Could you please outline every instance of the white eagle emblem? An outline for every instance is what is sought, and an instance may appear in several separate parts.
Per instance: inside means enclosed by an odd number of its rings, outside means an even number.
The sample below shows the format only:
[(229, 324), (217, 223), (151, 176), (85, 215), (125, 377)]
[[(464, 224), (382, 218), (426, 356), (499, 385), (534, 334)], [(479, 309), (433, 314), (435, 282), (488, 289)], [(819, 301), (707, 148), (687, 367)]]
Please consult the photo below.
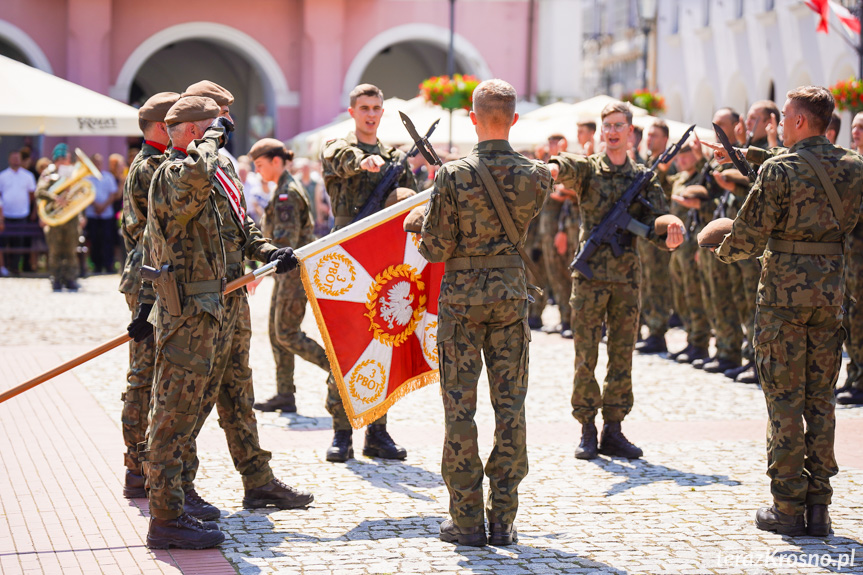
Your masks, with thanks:
[(386, 321), (390, 329), (394, 329), (394, 323), (400, 326), (406, 325), (410, 321), (413, 314), (413, 309), (411, 305), (414, 299), (409, 282), (403, 281), (395, 284), (389, 291), (386, 298), (384, 297), (379, 298), (379, 303), (381, 307), (381, 318)]

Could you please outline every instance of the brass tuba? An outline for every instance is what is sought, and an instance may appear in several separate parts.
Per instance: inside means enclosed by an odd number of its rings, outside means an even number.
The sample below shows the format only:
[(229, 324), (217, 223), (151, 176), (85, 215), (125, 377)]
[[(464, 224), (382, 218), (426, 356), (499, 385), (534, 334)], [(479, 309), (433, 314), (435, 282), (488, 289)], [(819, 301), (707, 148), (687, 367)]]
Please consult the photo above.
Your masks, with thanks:
[[(50, 200), (40, 199), (37, 205), (39, 218), (51, 227), (62, 225), (78, 215), (95, 200), (95, 186), (84, 178), (91, 176), (101, 179), (102, 175), (85, 153), (76, 147), (75, 152), (78, 159), (74, 167), (73, 174), (67, 178), (62, 177), (52, 184), (48, 191), (54, 197)], [(57, 202), (61, 197), (63, 202)]]

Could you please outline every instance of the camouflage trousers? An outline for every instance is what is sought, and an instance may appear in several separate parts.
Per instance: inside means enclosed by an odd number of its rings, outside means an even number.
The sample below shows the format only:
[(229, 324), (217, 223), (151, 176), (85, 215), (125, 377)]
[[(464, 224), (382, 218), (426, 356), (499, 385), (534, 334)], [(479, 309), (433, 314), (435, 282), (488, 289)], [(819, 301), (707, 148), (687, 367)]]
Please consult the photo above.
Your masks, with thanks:
[(755, 259), (744, 259), (731, 264), (731, 271), (734, 299), (738, 312), (739, 320), (746, 331), (747, 344), (743, 351), (743, 356), (749, 359), (753, 357), (753, 343), (754, 337), (757, 294), (761, 271), (761, 263)]
[[(342, 402), (337, 383), (331, 372), (327, 379), (327, 394), (325, 406), (332, 419), (333, 431), (342, 431), (353, 430)], [(387, 425), (387, 414), (385, 414), (371, 424)]]
[(77, 279), (79, 266), (77, 252), (79, 237), (78, 218), (76, 217), (66, 223), (58, 226), (48, 227), (46, 235), (46, 242), (48, 249), (48, 270), (54, 281), (62, 283), (71, 282)]
[(847, 378), (845, 383), (854, 389), (863, 390), (863, 241), (861, 232), (857, 229), (863, 227), (863, 223), (858, 223), (854, 235), (849, 236), (845, 253), (846, 269), (846, 304), (847, 314), (845, 320), (845, 325), (848, 336), (845, 347), (851, 360), (847, 369)]
[(300, 329), (306, 310), (307, 299), (303, 287), (300, 275), (296, 273), (275, 275), (275, 284), (272, 296), (269, 319), (269, 336), (276, 364), (276, 375), (277, 393), (283, 395), (295, 393), (294, 374), (295, 354), (303, 359), (318, 366), (327, 372), (331, 369), (325, 351), (317, 342), (310, 338)]
[(450, 514), (455, 524), (461, 527), (473, 527), (483, 524), (483, 465), (478, 453), (477, 428), (474, 420), (477, 402), (477, 386), (485, 357), (491, 401), (495, 416), (494, 444), (485, 467), (485, 474), (489, 479), (489, 494), (484, 508), (489, 522), (514, 523), (518, 507), (518, 485), (528, 473), (524, 403), (527, 391), (530, 330), (526, 324), (527, 300), (506, 300), (494, 305), (440, 305), (438, 334), (438, 349), (440, 364), (440, 376), (445, 422), (445, 438), (441, 467), (441, 473), (450, 495)]
[(804, 514), (806, 504), (830, 504), (832, 493), (829, 478), (839, 473), (834, 455), (835, 403), (833, 389), (839, 373), (844, 332), (842, 328), (842, 309), (838, 307), (823, 307), (819, 308), (758, 306), (755, 324), (755, 363), (766, 400), (769, 419), (767, 437), (768, 476), (771, 480), (771, 491), (777, 508), (784, 513), (794, 515)]
[[(152, 338), (139, 343), (133, 340), (129, 341), (129, 365), (126, 388), (121, 397), (123, 404), (121, 419), (123, 439), (127, 449), (124, 458), (125, 467), (137, 475), (144, 474), (138, 452), (138, 444), (146, 441), (146, 435), (152, 390), (153, 375), (155, 360), (155, 343)], [(137, 308), (137, 294), (126, 294), (126, 301), (134, 319)]]
[[(632, 357), (639, 325), (640, 293), (638, 284), (595, 281), (574, 276), (571, 302), (574, 314), (579, 319), (573, 326), (575, 354), (575, 369), (572, 399), (573, 417), (582, 424), (593, 421), (597, 413), (601, 408), (604, 422), (621, 422), (632, 408), (634, 399), (632, 388)], [(601, 392), (595, 374), (603, 321), (607, 326), (607, 340), (608, 364), (606, 378)]]
[(668, 283), (671, 253), (662, 249), (646, 240), (639, 238), (637, 244), (637, 249), (642, 265), (641, 289), (642, 315), (643, 322), (648, 328), (650, 336), (664, 337), (668, 327), (668, 319), (673, 305)]
[(555, 239), (558, 229), (558, 220), (560, 215), (562, 203), (549, 198), (539, 216), (539, 236), (542, 253), (542, 257), (549, 286), (551, 287), (551, 293), (558, 306), (562, 322), (571, 324), (572, 316), (569, 298), (571, 291), (571, 273), (568, 268), (569, 261), (566, 259), (570, 254), (561, 255), (554, 244)]
[(704, 304), (701, 276), (696, 259), (698, 247), (693, 241), (685, 241), (678, 249), (671, 253), (670, 266), (674, 307), (682, 319), (687, 335), (687, 344), (704, 349), (708, 347), (710, 338), (710, 328), (709, 317)]
[(736, 305), (728, 305), (729, 300), (746, 296), (733, 292), (732, 271), (737, 271), (734, 264), (727, 265), (721, 262), (706, 250), (701, 250), (699, 254), (702, 267), (705, 273), (705, 283), (708, 293), (707, 301), (713, 323), (716, 339), (716, 357), (738, 363), (742, 361), (741, 352), (743, 335), (740, 318)]

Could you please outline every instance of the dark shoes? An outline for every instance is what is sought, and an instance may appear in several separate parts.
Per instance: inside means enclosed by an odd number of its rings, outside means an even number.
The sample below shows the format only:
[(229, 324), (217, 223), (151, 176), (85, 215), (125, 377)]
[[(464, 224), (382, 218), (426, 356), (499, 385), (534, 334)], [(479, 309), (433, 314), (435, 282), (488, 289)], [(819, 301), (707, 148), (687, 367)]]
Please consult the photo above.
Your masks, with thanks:
[(827, 537), (831, 531), (831, 521), (828, 510), (828, 506), (824, 504), (814, 504), (812, 505), (807, 505), (806, 512), (806, 534), (815, 537)]
[(540, 330), (543, 326), (541, 317), (537, 316), (529, 316), (528, 319), (528, 325), (531, 330)]
[(486, 546), (488, 542), (486, 534), (485, 525), (481, 525), (469, 528), (459, 528), (450, 518), (441, 523), (439, 537), (442, 541), (466, 546), (479, 547)]
[(332, 462), (345, 462), (354, 456), (352, 444), (352, 430), (336, 430), (334, 436), (332, 444), (328, 449), (326, 453), (326, 460)]
[(836, 395), (836, 402), (843, 405), (859, 405), (863, 404), (863, 390), (851, 389), (847, 389), (842, 391)]
[(636, 345), (636, 351), (642, 354), (655, 354), (667, 352), (667, 345), (664, 337), (658, 336), (647, 336), (649, 337)]
[(692, 347), (688, 345), (685, 348), (676, 352), (669, 353), (667, 356), (668, 360), (677, 361), (677, 358), (682, 355), (691, 351)]
[(62, 283), (59, 281), (56, 280), (52, 281), (52, 291), (55, 292), (61, 292), (62, 290)]
[(73, 292), (77, 292), (80, 286), (79, 285), (76, 280), (69, 280), (64, 283), (64, 287), (68, 290)]
[(490, 545), (501, 546), (507, 546), (518, 542), (517, 531), (514, 526), (514, 524), (500, 523), (489, 523), (489, 531), (488, 542)]
[(778, 511), (775, 506), (759, 508), (756, 514), (755, 524), (758, 529), (766, 531), (774, 532), (781, 535), (796, 536), (802, 536), (807, 534), (807, 529), (805, 523), (804, 515), (791, 516)]
[(565, 339), (573, 339), (573, 332), (571, 326), (568, 322), (563, 322), (561, 325), (560, 336)]
[(582, 424), (582, 430), (581, 441), (575, 451), (575, 457), (578, 459), (588, 460), (598, 458), (598, 452), (597, 429), (595, 423), (591, 422)]
[(751, 384), (755, 384), (759, 383), (759, 378), (756, 370), (754, 365), (750, 365), (747, 369), (737, 374), (735, 378), (736, 382)]
[(709, 358), (709, 352), (707, 348), (692, 346), (687, 346), (689, 347), (676, 357), (675, 361), (679, 363), (692, 363), (696, 360)]
[(278, 394), (273, 397), (263, 402), (254, 403), (254, 408), (263, 412), (269, 412), (280, 411), (288, 413), (293, 413), (297, 412), (294, 394)]
[(643, 455), (643, 451), (632, 443), (622, 434), (620, 422), (605, 422), (603, 427), (598, 449), (599, 454), (611, 456), (618, 456), (630, 459), (638, 459)]
[(708, 373), (723, 373), (728, 370), (733, 369), (739, 366), (739, 362), (735, 362), (731, 360), (723, 358), (715, 358), (703, 365), (703, 370)]
[(243, 507), (248, 509), (251, 508), (262, 508), (272, 505), (280, 509), (291, 509), (305, 507), (314, 501), (314, 496), (310, 493), (297, 490), (289, 486), (277, 479), (273, 479), (268, 483), (260, 487), (246, 490), (243, 500)]
[(366, 429), (365, 442), (364, 447), (362, 452), (364, 456), (395, 460), (404, 460), (407, 455), (406, 449), (396, 444), (387, 431), (385, 424), (369, 424)]
[(750, 361), (745, 364), (725, 371), (722, 373), (727, 377), (733, 380), (737, 377), (737, 375), (747, 370), (753, 365)]
[(125, 482), (123, 490), (124, 497), (128, 499), (139, 498), (147, 498), (147, 493), (145, 487), (145, 478), (141, 475), (134, 473), (130, 469), (126, 469), (125, 476)]
[(213, 547), (223, 542), (225, 538), (224, 534), (218, 529), (207, 529), (204, 524), (184, 512), (179, 518), (167, 520), (151, 517), (147, 539), (147, 546), (151, 549), (167, 549), (171, 547), (183, 549), (203, 549)]
[(194, 488), (185, 492), (184, 508), (184, 512), (189, 515), (202, 521), (212, 521), (220, 518), (220, 510), (200, 497)]

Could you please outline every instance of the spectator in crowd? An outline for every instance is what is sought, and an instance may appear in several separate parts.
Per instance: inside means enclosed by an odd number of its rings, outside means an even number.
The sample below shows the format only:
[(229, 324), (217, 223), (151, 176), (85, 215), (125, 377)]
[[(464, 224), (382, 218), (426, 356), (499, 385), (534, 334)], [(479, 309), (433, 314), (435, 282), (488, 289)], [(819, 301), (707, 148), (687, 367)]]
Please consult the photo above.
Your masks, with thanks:
[(261, 219), (265, 209), (269, 202), (270, 190), (268, 185), (262, 181), (260, 174), (255, 172), (251, 158), (247, 154), (237, 158), (237, 173), (239, 178), (243, 184), (243, 191), (246, 202), (247, 212), (256, 225), (260, 225)]
[[(21, 152), (14, 151), (9, 154), (8, 161), (8, 167), (0, 173), (0, 195), (4, 209), (5, 223), (22, 223), (33, 220), (34, 193), (36, 186), (36, 180), (32, 173), (23, 167)], [(15, 275), (21, 271), (32, 271), (29, 258), (20, 254), (10, 254), (8, 258), (8, 269)], [(5, 240), (7, 247), (30, 248), (30, 238), (18, 237), (10, 237)]]
[(595, 121), (586, 121), (577, 123), (577, 138), (581, 151), (585, 155), (591, 155), (596, 152), (595, 145), (595, 137), (597, 126)]
[(117, 226), (113, 204), (118, 195), (118, 186), (116, 178), (110, 171), (103, 169), (104, 162), (101, 154), (94, 154), (92, 158), (94, 164), (101, 173), (101, 180), (91, 176), (87, 178), (95, 186), (96, 196), (94, 202), (86, 208), (85, 215), (87, 219), (86, 228), (86, 235), (90, 245), (90, 253), (94, 273), (114, 273), (115, 248), (117, 241)]
[(840, 131), (842, 122), (841, 117), (835, 110), (832, 114), (831, 119), (826, 131), (825, 135), (830, 142), (830, 143), (835, 145)]
[(256, 108), (256, 113), (249, 118), (249, 140), (254, 143), (261, 139), (274, 137), (274, 119), (268, 112), (267, 107), (265, 103), (259, 103)]

